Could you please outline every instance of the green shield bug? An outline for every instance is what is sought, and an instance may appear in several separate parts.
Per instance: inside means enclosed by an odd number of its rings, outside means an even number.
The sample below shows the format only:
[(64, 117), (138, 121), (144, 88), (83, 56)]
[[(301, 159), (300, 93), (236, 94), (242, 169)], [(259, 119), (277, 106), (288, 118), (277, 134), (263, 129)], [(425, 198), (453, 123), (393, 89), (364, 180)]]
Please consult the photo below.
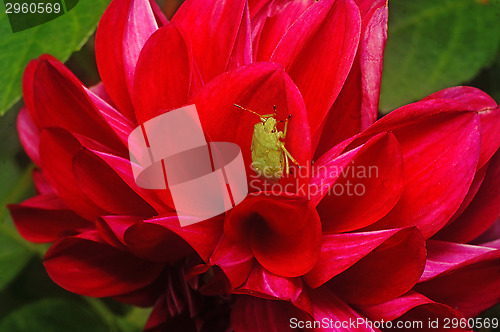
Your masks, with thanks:
[(236, 104), (234, 106), (258, 116), (261, 122), (254, 125), (254, 129), (251, 146), (252, 158), (252, 166), (258, 174), (273, 182), (278, 182), (283, 174), (283, 166), (285, 166), (285, 171), (288, 176), (289, 172), (289, 159), (300, 168), (302, 168), (285, 147), (285, 143), (281, 140), (286, 138), (288, 122), (291, 116), (290, 114), (287, 119), (286, 118), (283, 132), (277, 130), (277, 122), (284, 122), (276, 120), (277, 113), (274, 105), (274, 114), (269, 114), (261, 115), (251, 110)]

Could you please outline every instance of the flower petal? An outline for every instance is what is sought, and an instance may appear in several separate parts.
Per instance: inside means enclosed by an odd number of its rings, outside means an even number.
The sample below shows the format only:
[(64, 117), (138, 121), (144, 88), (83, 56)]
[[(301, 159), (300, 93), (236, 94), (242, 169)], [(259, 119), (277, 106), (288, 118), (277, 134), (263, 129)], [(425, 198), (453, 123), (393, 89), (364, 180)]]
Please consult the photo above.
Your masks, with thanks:
[(449, 99), (459, 101), (467, 104), (479, 113), (480, 117), (482, 138), (480, 158), (479, 157), (478, 168), (483, 166), (493, 155), (497, 151), (500, 146), (500, 108), (495, 101), (486, 93), (476, 88), (463, 86), (454, 87), (439, 91), (425, 98), (424, 100), (440, 98), (443, 99)]
[(98, 217), (107, 213), (90, 200), (82, 191), (74, 175), (72, 167), (74, 155), (82, 148), (81, 144), (69, 133), (60, 129), (45, 129), (40, 136), (40, 152), (41, 166), (44, 176), (51, 185), (68, 208), (88, 220), (93, 221)]
[(500, 298), (500, 262), (500, 250), (485, 247), (459, 244), (431, 240), (427, 241), (428, 257), (425, 270), (419, 283), (415, 286), (415, 290), (436, 301), (449, 305), (467, 316), (474, 316), (497, 303)]
[(231, 326), (234, 331), (243, 332), (253, 332), (257, 331), (261, 332), (290, 331), (296, 331), (290, 326), (290, 322), (292, 318), (298, 318), (298, 320), (306, 320), (311, 317), (294, 307), (291, 303), (282, 301), (261, 299), (256, 297), (243, 295), (238, 297), (231, 310)]
[(315, 288), (320, 286), (335, 276), (345, 271), (376, 249), (384, 244), (384, 242), (389, 240), (392, 242), (398, 239), (405, 239), (412, 234), (406, 229), (396, 229), (392, 230), (387, 230), (371, 232), (357, 232), (341, 234), (323, 234), (322, 249), (320, 258), (314, 268), (303, 277), (310, 286)]
[[(345, 303), (329, 290), (324, 288), (319, 289), (316, 289), (309, 292), (311, 298), (313, 309), (312, 315), (315, 321), (321, 321), (325, 320), (328, 322), (333, 322), (327, 327), (321, 327), (314, 330), (319, 331), (335, 331), (339, 330), (344, 331), (379, 331), (364, 323), (353, 326), (348, 322), (360, 320), (364, 322), (365, 318)], [(342, 324), (340, 327), (335, 325), (336, 321)]]
[(386, 240), (379, 246), (348, 269), (330, 280), (326, 285), (348, 303), (363, 304), (375, 304), (391, 300), (405, 293), (412, 288), (419, 279), (424, 269), (426, 253), (424, 239), (418, 230), (414, 227), (401, 230)]
[(83, 84), (61, 63), (56, 59), (46, 55), (41, 57), (37, 61), (37, 66), (34, 72), (33, 83), (33, 98), (36, 105), (36, 116), (32, 110), (31, 114), (40, 128), (49, 127), (60, 127), (74, 134), (78, 134), (92, 139), (105, 145), (109, 148), (123, 154), (127, 153), (126, 147), (113, 132), (109, 126), (101, 116), (95, 106), (90, 99)]
[(129, 187), (114, 171), (114, 170), (101, 159), (90, 151), (86, 149), (82, 149), (76, 153), (73, 159), (73, 172), (76, 180), (79, 185), (82, 192), (98, 206), (112, 214), (125, 215), (138, 215), (147, 218), (156, 214), (155, 210)]
[(384, 117), (358, 136), (350, 147), (354, 147), (380, 132), (391, 131), (398, 140), (403, 154), (404, 172), (404, 191), (396, 206), (382, 219), (369, 227), (369, 229), (385, 229), (416, 225), (427, 239), (446, 224), (449, 219), (458, 209), (469, 189), (476, 171), (480, 145), (479, 118), (475, 112), (467, 111), (467, 105), (450, 100), (434, 99), (415, 103), (400, 108)]
[(387, 37), (387, 29), (388, 9), (386, 0), (368, 1), (361, 1), (357, 1), (361, 13), (362, 23), (361, 37), (358, 50), (352, 68), (340, 94), (326, 117), (324, 128), (316, 153), (317, 157), (339, 142), (365, 129), (374, 122), (377, 118), (382, 72), (383, 55)]
[(107, 91), (120, 111), (131, 121), (135, 123), (135, 116), (131, 101), (131, 97), (133, 86), (134, 73), (139, 54), (143, 46), (152, 33), (158, 29), (157, 23), (149, 0), (114, 0), (110, 4), (101, 18), (96, 35), (96, 59), (100, 75)]
[(339, 164), (336, 160), (342, 159), (342, 155), (334, 160), (315, 163), (316, 175), (312, 180), (310, 188), (323, 187), (328, 181), (333, 181), (329, 186), (329, 191), (319, 203), (317, 209), (321, 219), (324, 232), (344, 232), (362, 228), (379, 220), (389, 212), (397, 203), (403, 191), (403, 160), (400, 146), (394, 135), (387, 133), (382, 133), (373, 137), (349, 158)]
[(247, 278), (252, 267), (255, 261), (253, 254), (250, 249), (240, 243), (229, 240), (227, 236), (222, 235), (218, 244), (210, 258), (209, 263), (211, 265), (215, 265), (219, 266), (226, 276), (230, 284), (231, 289), (233, 289), (243, 284), (243, 283)]
[(282, 65), (297, 85), (304, 99), (307, 109), (312, 136), (320, 135), (318, 131), (322, 125), (328, 111), (337, 97), (350, 71), (356, 52), (359, 43), (361, 22), (359, 11), (355, 3), (351, 0), (325, 0), (314, 4), (289, 28), (279, 43), (270, 60)]
[(125, 232), (124, 238), (126, 243), (134, 252), (141, 253), (141, 256), (148, 257), (149, 259), (162, 260), (172, 255), (179, 256), (175, 251), (185, 252), (185, 247), (182, 243), (186, 243), (197, 252), (204, 261), (208, 261), (208, 259), (214, 250), (222, 232), (222, 219), (217, 217), (192, 224), (181, 228), (177, 215), (168, 215), (166, 216), (160, 216), (146, 220), (131, 227)]
[(258, 262), (265, 268), (275, 274), (286, 277), (295, 277), (306, 273), (313, 267), (319, 257), (321, 246), (321, 227), (319, 218), (312, 204), (305, 197), (290, 195), (273, 197), (271, 193), (262, 193), (258, 196), (249, 196), (229, 212), (224, 224), (224, 232), (231, 240), (249, 245)]
[(52, 280), (65, 289), (75, 293), (87, 296), (100, 297), (113, 296), (127, 293), (141, 288), (153, 282), (161, 272), (163, 268), (163, 264), (152, 263), (138, 258), (128, 253), (107, 245), (100, 242), (95, 233), (90, 232), (75, 236), (61, 238), (49, 249), (44, 258), (44, 266)]
[(497, 220), (500, 213), (500, 184), (500, 152), (497, 152), (491, 159), (489, 163), (482, 167), (487, 167), (486, 174), (478, 191), (470, 203), (456, 219), (445, 228), (436, 234), (437, 239), (454, 242), (468, 243), (480, 235), (485, 231)]
[(20, 111), (17, 120), (17, 129), (19, 134), (19, 138), (22, 145), (24, 149), (30, 158), (36, 165), (40, 165), (39, 147), (40, 139), (40, 129), (36, 125), (33, 120), (28, 110), (24, 106)]
[(268, 61), (273, 53), (282, 37), (290, 27), (305, 11), (308, 7), (314, 4), (315, 0), (305, 0), (303, 1), (273, 1), (266, 6), (262, 7), (253, 17), (251, 17), (253, 29), (252, 37), (254, 41), (254, 53), (255, 61)]
[(19, 232), (26, 240), (37, 243), (44, 243), (53, 242), (62, 234), (66, 232), (88, 227), (94, 225), (90, 222), (82, 218), (66, 207), (57, 196), (53, 194), (36, 196), (25, 201), (19, 204), (12, 205), (8, 205), (14, 224)]
[(464, 318), (459, 312), (448, 306), (440, 303), (437, 303), (414, 291), (410, 291), (393, 300), (379, 304), (368, 306), (357, 306), (371, 321), (392, 321), (399, 318), (402, 321), (420, 321), (423, 325), (419, 330), (426, 330), (427, 323), (435, 318), (439, 318), (439, 324), (444, 324), (444, 318), (452, 319), (455, 318)]
[(307, 293), (303, 287), (303, 283), (301, 278), (289, 278), (278, 276), (266, 270), (259, 264), (254, 264), (245, 283), (233, 291), (235, 294), (245, 294), (268, 299), (277, 299), (290, 302), (299, 308), (305, 311), (310, 311), (311, 304), (309, 299)]
[(187, 0), (181, 6), (173, 17), (172, 22), (187, 32), (193, 52), (194, 58), (204, 81), (208, 82), (228, 69), (231, 57), (239, 64), (248, 64), (251, 59), (251, 47), (249, 42), (240, 42), (241, 37), (250, 41), (248, 8), (245, 0), (223, 1)]
[(193, 78), (195, 66), (187, 36), (174, 23), (170, 23), (156, 31), (148, 40), (141, 51), (136, 67), (133, 99), (137, 117), (139, 123), (143, 123), (161, 113), (187, 105), (191, 85), (196, 82)]

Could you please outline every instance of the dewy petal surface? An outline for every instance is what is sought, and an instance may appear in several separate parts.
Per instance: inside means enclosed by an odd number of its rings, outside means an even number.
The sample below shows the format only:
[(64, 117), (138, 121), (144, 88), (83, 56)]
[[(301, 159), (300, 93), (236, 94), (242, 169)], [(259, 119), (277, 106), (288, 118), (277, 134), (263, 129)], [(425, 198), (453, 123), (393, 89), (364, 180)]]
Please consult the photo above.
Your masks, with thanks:
[(312, 137), (317, 135), (327, 113), (337, 97), (348, 75), (354, 59), (360, 38), (361, 18), (356, 4), (351, 0), (326, 0), (314, 3), (289, 29), (279, 43), (272, 56), (271, 61), (282, 65), (298, 87), (304, 99), (307, 108)]

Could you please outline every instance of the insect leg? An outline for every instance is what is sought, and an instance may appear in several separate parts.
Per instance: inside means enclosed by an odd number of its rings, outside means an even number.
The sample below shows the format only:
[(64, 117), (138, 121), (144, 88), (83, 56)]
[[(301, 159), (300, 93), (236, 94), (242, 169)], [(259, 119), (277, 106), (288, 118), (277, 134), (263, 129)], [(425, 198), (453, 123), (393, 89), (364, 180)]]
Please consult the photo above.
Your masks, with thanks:
[(281, 143), (281, 148), (284, 152), (287, 157), (291, 159), (290, 160), (300, 168), (301, 168), (301, 167), (298, 163), (288, 151), (285, 147), (283, 143)]
[(285, 159), (286, 174), (289, 175), (289, 159), (286, 153), (284, 153)]

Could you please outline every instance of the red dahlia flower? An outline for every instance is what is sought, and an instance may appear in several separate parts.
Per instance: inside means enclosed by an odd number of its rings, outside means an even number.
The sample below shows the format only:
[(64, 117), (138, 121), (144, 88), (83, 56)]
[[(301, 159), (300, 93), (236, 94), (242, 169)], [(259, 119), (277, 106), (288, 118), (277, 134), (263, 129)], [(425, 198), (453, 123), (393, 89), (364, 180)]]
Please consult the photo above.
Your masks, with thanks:
[[(448, 89), (398, 109), (376, 122), (383, 50), (386, 36), (387, 3), (375, 0), (324, 0), (186, 1), (169, 23), (152, 2), (144, 0), (113, 0), (102, 19), (96, 36), (96, 55), (102, 84), (88, 89), (57, 60), (45, 55), (27, 65), (24, 78), (25, 107), (18, 117), (19, 134), (25, 150), (37, 166), (33, 174), (38, 196), (9, 207), (19, 232), (31, 242), (54, 242), (43, 260), (49, 276), (64, 289), (87, 296), (106, 297), (141, 306), (155, 305), (146, 330), (203, 331), (282, 331), (324, 320), (333, 325), (314, 327), (318, 330), (380, 330), (375, 326), (335, 325), (359, 319), (381, 322), (473, 317), (500, 301), (499, 182), (500, 108), (488, 95), (474, 88), (462, 87)], [(225, 215), (180, 228), (168, 190), (146, 190), (136, 185), (128, 158), (127, 138), (134, 128), (158, 115), (188, 104), (196, 104), (205, 134), (213, 141), (232, 142), (241, 146), (251, 195)], [(233, 107), (237, 103), (264, 115), (276, 105), (278, 120), (291, 114), (285, 146), (308, 174), (299, 171), (280, 180), (278, 191), (259, 178), (255, 187), (250, 145), (256, 116)]]

